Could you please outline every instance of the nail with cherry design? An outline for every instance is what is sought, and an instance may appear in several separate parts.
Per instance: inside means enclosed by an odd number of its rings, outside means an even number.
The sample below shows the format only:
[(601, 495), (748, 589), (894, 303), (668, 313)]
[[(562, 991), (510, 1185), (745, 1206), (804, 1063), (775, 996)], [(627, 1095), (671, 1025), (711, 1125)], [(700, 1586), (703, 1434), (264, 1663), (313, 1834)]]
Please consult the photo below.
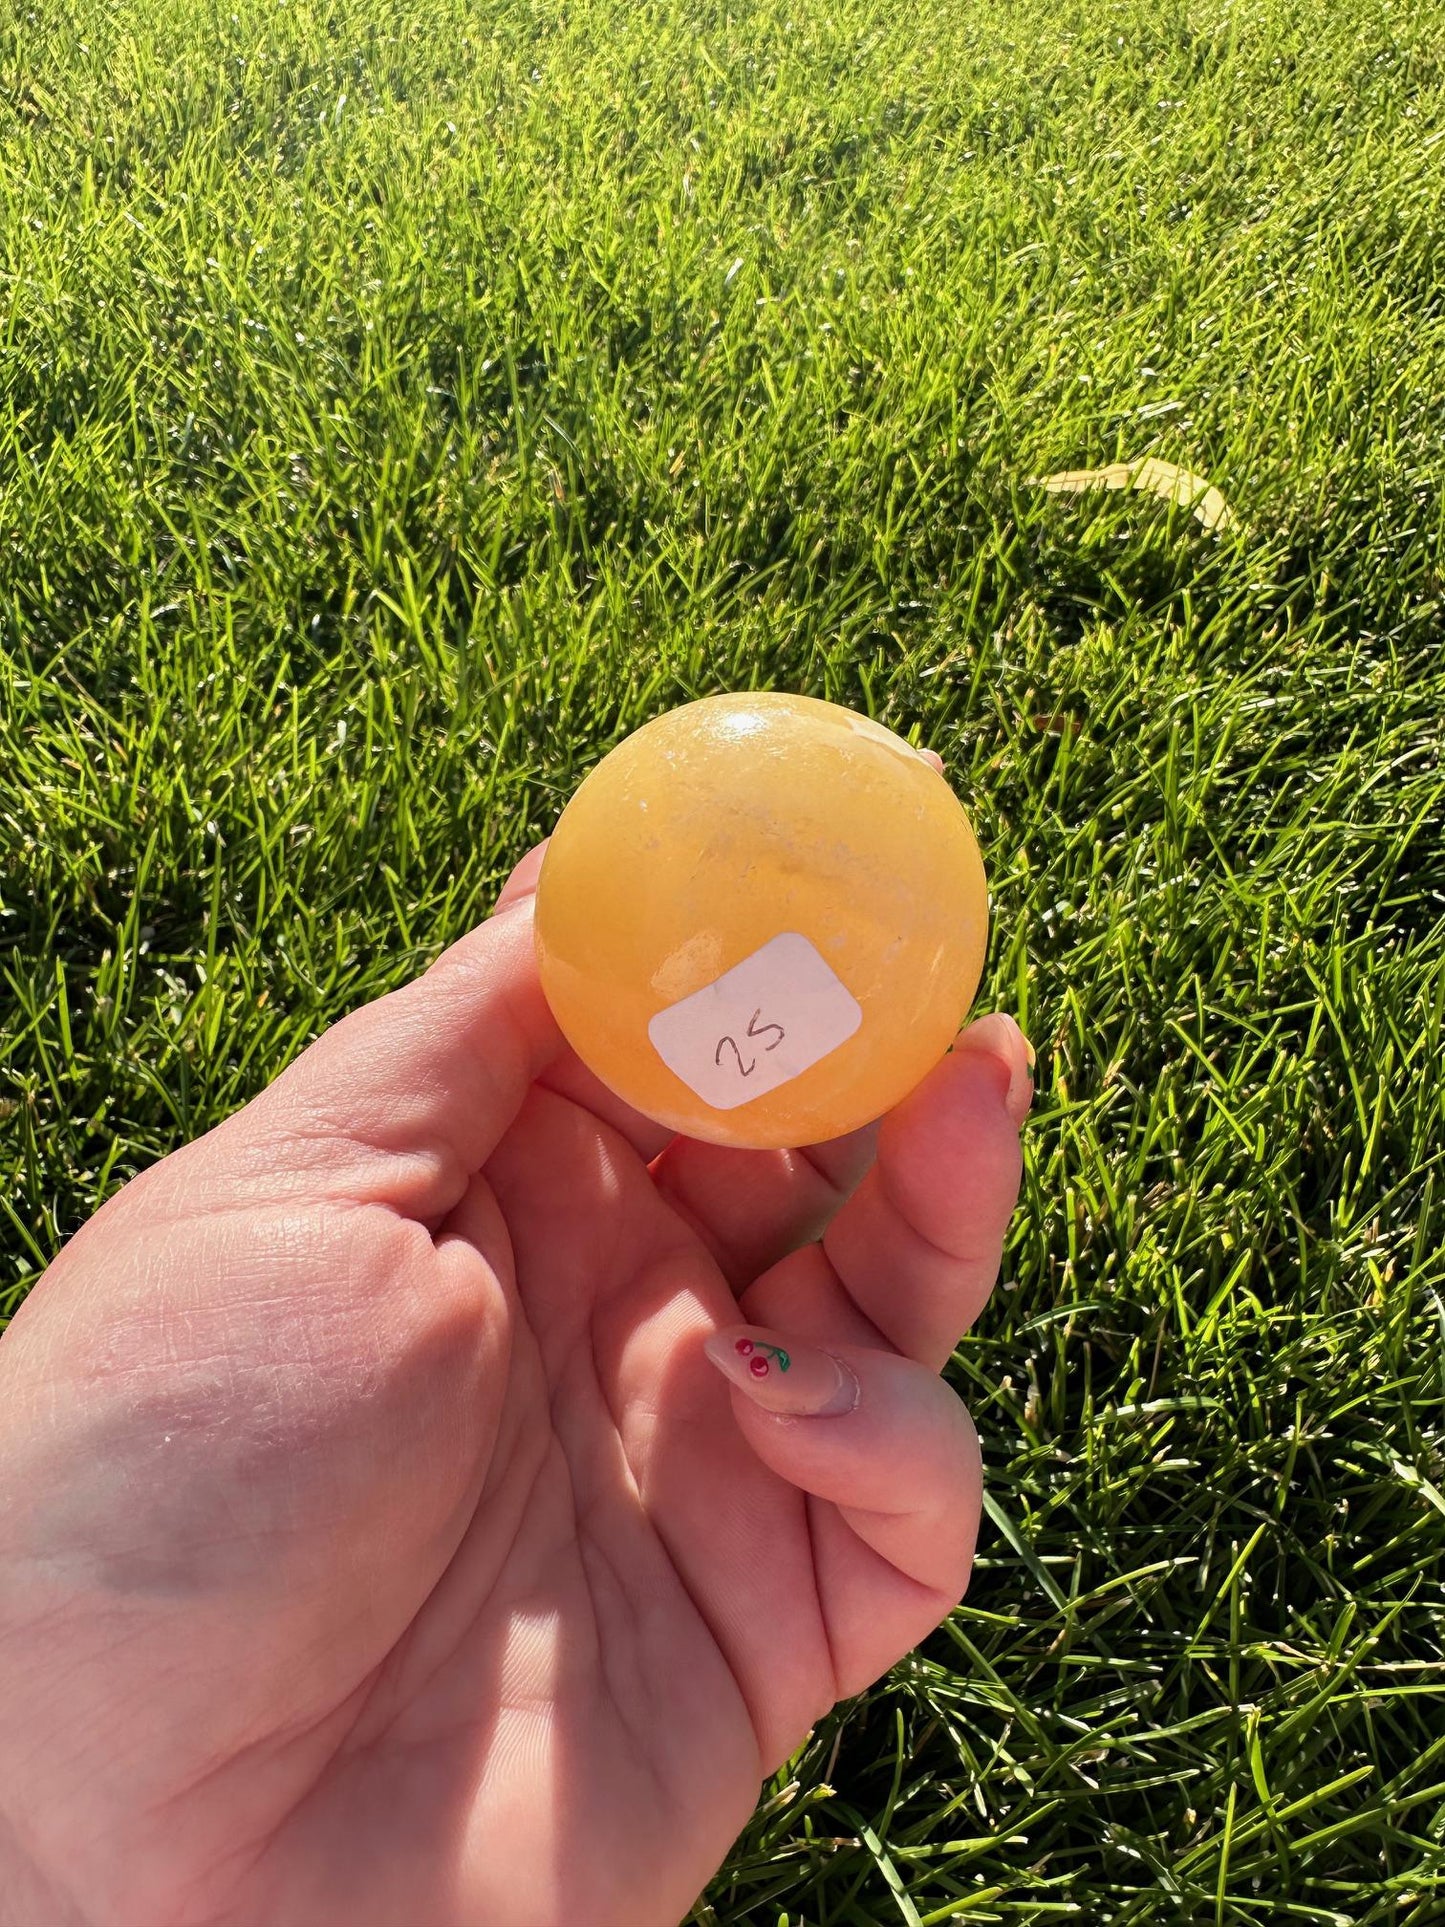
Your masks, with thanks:
[(703, 1347), (714, 1366), (757, 1407), (781, 1416), (841, 1416), (853, 1410), (859, 1399), (858, 1380), (843, 1360), (820, 1348), (790, 1340), (783, 1342), (783, 1335), (756, 1327), (734, 1328), (710, 1334)]

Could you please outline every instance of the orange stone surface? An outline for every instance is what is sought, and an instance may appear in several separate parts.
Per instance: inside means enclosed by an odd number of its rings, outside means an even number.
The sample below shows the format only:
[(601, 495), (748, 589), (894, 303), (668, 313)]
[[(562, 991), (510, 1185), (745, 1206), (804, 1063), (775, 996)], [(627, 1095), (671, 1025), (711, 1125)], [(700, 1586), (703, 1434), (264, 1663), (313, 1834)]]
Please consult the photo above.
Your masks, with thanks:
[(833, 704), (777, 693), (710, 697), (668, 712), (625, 739), (582, 781), (544, 852), (534, 919), (542, 986), (561, 1029), (579, 1056), (619, 1097), (671, 1129), (702, 1140), (756, 1148), (796, 1147), (849, 1133), (897, 1104), (947, 1051), (977, 991), (986, 951), (988, 900), (984, 867), (969, 820), (947, 782), (919, 752), (882, 726)]

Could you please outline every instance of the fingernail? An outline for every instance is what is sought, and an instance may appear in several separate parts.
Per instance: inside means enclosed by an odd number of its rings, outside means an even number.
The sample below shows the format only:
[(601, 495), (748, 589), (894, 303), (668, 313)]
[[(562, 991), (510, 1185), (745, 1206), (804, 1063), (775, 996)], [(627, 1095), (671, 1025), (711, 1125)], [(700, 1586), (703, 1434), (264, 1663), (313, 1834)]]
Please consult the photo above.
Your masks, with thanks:
[(988, 1058), (995, 1069), (997, 1085), (1005, 1110), (1016, 1127), (1021, 1125), (1032, 1101), (1033, 1089), (1031, 1069), (1035, 1061), (1035, 1053), (1016, 1021), (1008, 1013), (994, 1012), (977, 1019), (965, 1029), (955, 1048), (974, 1051)]
[(918, 753), (925, 760), (931, 764), (940, 775), (944, 774), (945, 765), (942, 758), (937, 752), (926, 749), (920, 749)]
[(853, 1411), (861, 1393), (857, 1377), (843, 1361), (816, 1347), (797, 1343), (765, 1328), (742, 1326), (726, 1328), (709, 1336), (703, 1344), (708, 1357), (724, 1376), (763, 1410), (787, 1416), (837, 1416)]
[(510, 873), (493, 906), (492, 914), (495, 915), (536, 894), (542, 865), (550, 837), (543, 840), (527, 852)]

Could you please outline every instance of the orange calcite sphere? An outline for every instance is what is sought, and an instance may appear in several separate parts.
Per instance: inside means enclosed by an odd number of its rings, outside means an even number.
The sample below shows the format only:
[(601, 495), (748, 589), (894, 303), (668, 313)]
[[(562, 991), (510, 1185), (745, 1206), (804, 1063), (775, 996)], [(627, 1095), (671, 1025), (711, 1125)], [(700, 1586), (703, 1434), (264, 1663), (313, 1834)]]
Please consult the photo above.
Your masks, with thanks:
[(969, 819), (945, 780), (920, 752), (874, 721), (822, 701), (780, 694), (734, 694), (697, 701), (664, 714), (623, 741), (585, 779), (562, 814), (543, 857), (534, 920), (542, 987), (562, 1031), (583, 1062), (622, 1099), (674, 1131), (720, 1144), (759, 1148), (795, 1147), (840, 1136), (876, 1118), (902, 1099), (945, 1053), (971, 1006), (985, 959), (988, 902), (985, 872)]

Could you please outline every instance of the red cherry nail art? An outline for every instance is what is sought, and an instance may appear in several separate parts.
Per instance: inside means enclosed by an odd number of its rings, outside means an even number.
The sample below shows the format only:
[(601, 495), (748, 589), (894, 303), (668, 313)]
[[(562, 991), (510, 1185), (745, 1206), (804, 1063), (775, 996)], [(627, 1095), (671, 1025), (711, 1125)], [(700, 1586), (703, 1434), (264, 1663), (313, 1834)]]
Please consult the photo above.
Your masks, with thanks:
[(759, 1378), (768, 1376), (770, 1372), (769, 1358), (776, 1359), (780, 1372), (787, 1372), (792, 1362), (787, 1351), (779, 1347), (756, 1342), (746, 1338), (735, 1340), (735, 1349), (738, 1354), (749, 1359), (749, 1370), (752, 1375)]

